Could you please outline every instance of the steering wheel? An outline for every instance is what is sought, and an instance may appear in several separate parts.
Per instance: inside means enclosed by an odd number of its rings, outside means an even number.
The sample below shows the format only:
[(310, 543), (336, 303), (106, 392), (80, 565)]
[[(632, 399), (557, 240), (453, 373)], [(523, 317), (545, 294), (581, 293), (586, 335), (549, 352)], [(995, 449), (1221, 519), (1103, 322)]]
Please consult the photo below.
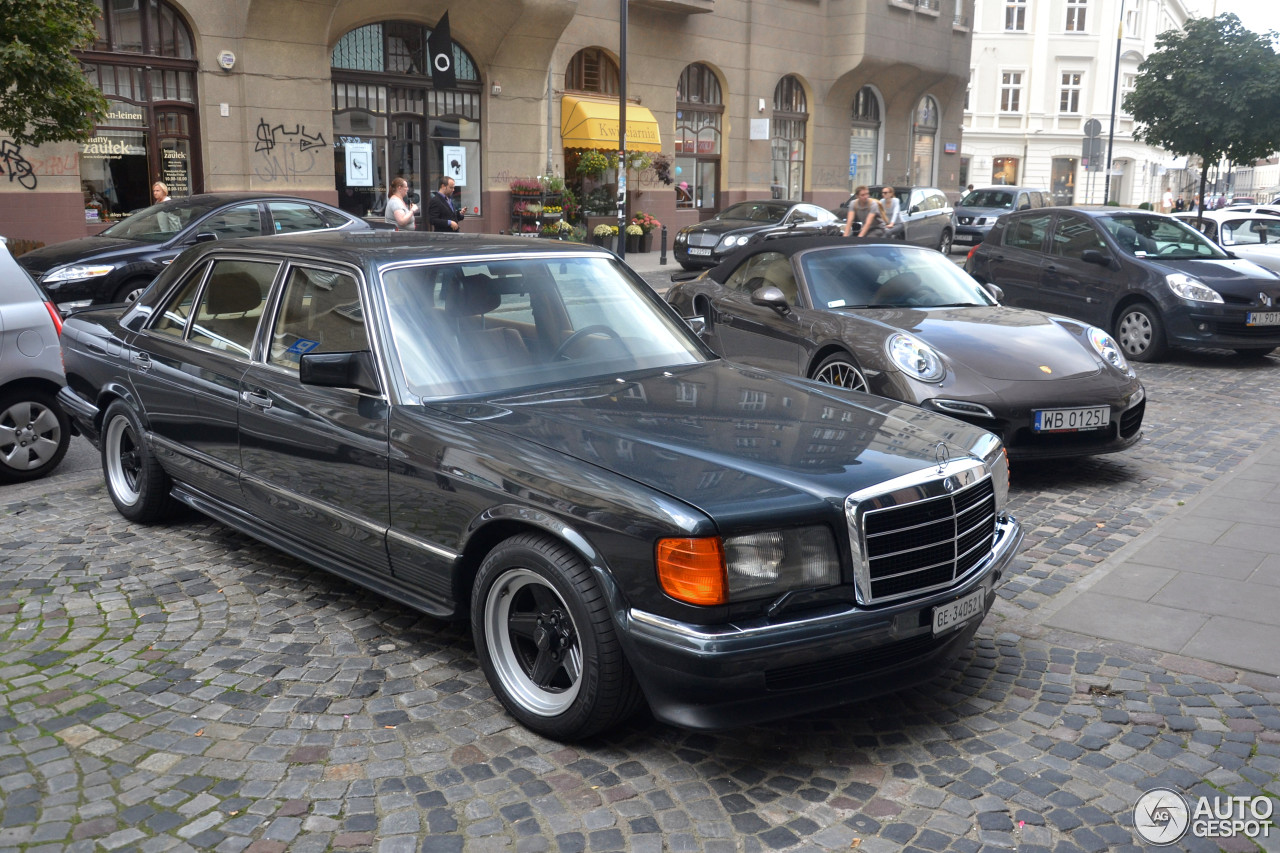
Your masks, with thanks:
[(1174, 254), (1183, 251), (1183, 245), (1176, 243), (1172, 243), (1163, 247), (1158, 251), (1157, 255), (1162, 256)]
[(551, 360), (555, 361), (563, 359), (568, 360), (565, 354), (575, 343), (592, 334), (602, 334), (614, 340), (627, 356), (631, 354), (619, 334), (609, 326), (601, 324), (597, 324), (584, 327), (576, 331), (563, 341), (552, 355)]

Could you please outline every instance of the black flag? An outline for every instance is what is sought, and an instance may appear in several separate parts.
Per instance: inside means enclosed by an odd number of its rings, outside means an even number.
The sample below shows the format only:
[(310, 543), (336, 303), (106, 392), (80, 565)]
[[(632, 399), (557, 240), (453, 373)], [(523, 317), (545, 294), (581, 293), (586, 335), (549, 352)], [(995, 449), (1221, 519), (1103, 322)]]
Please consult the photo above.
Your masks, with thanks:
[(428, 38), (428, 47), (432, 85), (436, 90), (456, 88), (456, 79), (454, 65), (454, 58), (447, 10)]

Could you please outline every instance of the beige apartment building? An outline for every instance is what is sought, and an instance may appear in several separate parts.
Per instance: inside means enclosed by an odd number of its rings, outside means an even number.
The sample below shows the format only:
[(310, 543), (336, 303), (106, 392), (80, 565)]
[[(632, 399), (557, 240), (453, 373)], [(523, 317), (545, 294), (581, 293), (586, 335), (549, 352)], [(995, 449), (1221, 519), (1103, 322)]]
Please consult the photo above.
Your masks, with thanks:
[[(1124, 205), (1159, 204), (1166, 189), (1177, 195), (1195, 183), (1185, 160), (1133, 139), (1134, 121), (1122, 108), (1123, 96), (1134, 87), (1139, 65), (1156, 47), (1158, 33), (1181, 28), (1190, 13), (1184, 0), (976, 0), (970, 79), (964, 112), (964, 141), (967, 182), (979, 187), (998, 184), (1020, 184), (1050, 189), (1059, 204), (1100, 204), (1105, 202), (1107, 145), (1113, 145), (1110, 198)], [(1099, 143), (1087, 151), (1085, 140), (1092, 121)], [(1113, 92), (1117, 100), (1113, 140), (1111, 130)]]
[[(324, 200), (362, 215), (381, 211), (389, 179), (403, 175), (416, 193), (434, 191), (438, 174), (449, 169), (469, 216), (463, 230), (496, 232), (510, 227), (510, 181), (571, 172), (583, 151), (617, 149), (621, 0), (332, 0), (99, 0), (98, 41), (79, 58), (112, 105), (89, 142), (26, 147), (0, 138), (0, 234), (49, 243), (98, 232), (110, 222), (150, 203), (150, 183), (163, 179), (174, 196), (227, 189), (278, 192)], [(834, 206), (859, 183), (918, 183), (954, 191), (962, 185), (959, 148), (970, 53), (971, 0), (630, 0), (626, 57), (629, 147), (669, 158), (672, 184), (660, 183), (653, 168), (629, 177), (630, 204), (674, 228), (706, 218), (733, 201), (774, 194)], [(433, 87), (427, 40), (448, 12), (455, 85)]]

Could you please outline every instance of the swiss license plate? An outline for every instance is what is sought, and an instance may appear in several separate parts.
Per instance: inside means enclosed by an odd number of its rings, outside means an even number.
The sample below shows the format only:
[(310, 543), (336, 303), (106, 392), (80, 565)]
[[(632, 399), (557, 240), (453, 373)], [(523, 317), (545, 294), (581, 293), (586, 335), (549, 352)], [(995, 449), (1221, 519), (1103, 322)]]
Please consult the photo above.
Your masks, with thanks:
[(1033, 429), (1037, 432), (1057, 432), (1084, 431), (1102, 429), (1110, 424), (1110, 407), (1106, 406), (1091, 407), (1035, 411)]
[(1280, 325), (1280, 311), (1274, 311), (1270, 312), (1249, 312), (1247, 319), (1247, 326), (1257, 326)]
[(983, 615), (985, 591), (981, 588), (958, 600), (935, 607), (933, 613), (933, 634), (937, 635), (956, 627), (972, 618)]
[(706, 256), (710, 256), (712, 253), (712, 249), (708, 248), (697, 248), (691, 247), (687, 250), (689, 255)]

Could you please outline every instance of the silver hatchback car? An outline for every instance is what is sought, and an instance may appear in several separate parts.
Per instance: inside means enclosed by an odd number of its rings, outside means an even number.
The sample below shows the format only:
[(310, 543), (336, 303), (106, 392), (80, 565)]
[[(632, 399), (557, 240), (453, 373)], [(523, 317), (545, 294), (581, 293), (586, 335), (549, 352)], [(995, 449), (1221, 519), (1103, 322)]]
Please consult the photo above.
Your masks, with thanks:
[(32, 279), (16, 262), (4, 243), (0, 241), (0, 483), (12, 483), (36, 479), (49, 473), (59, 464), (66, 452), (71, 435), (70, 420), (56, 401), (57, 390), (65, 383), (60, 351), (61, 315)]

